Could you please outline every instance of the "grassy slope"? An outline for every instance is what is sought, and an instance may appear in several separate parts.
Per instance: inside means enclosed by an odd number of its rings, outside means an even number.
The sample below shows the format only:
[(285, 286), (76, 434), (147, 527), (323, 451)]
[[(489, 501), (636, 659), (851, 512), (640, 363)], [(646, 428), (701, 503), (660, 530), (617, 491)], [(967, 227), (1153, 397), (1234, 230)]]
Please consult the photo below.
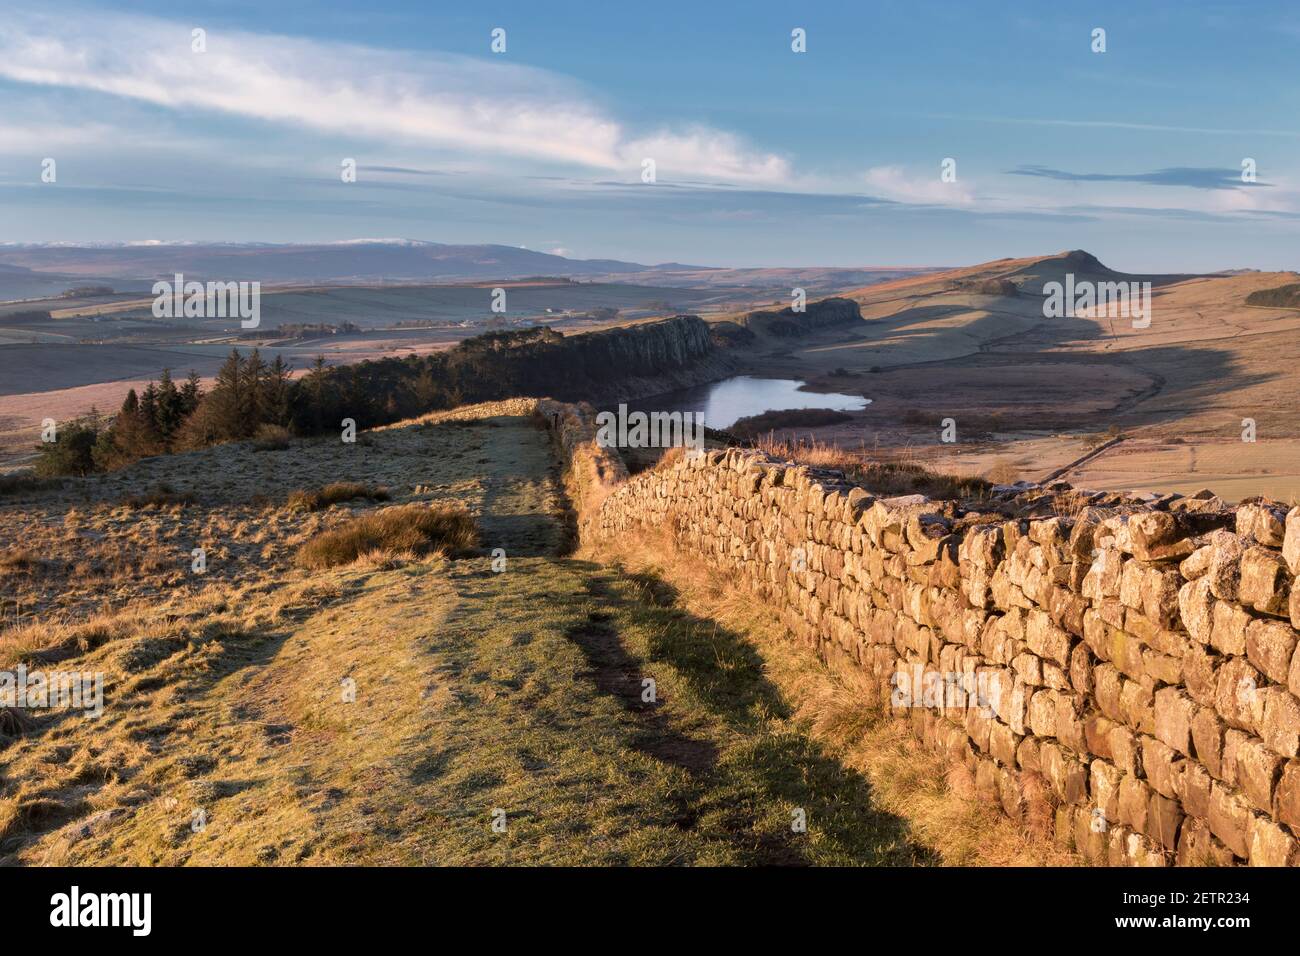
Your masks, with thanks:
[[(37, 715), (36, 725), (0, 754), (0, 854), (21, 863), (467, 863), (780, 863), (909, 864), (931, 860), (901, 819), (878, 808), (864, 776), (828, 754), (796, 716), (750, 640), (682, 607), (659, 580), (557, 555), (566, 538), (562, 502), (543, 434), (519, 419), (379, 433), (371, 450), (389, 474), (405, 454), (409, 479), (466, 501), (478, 513), (486, 546), (507, 549), (507, 569), (493, 574), (488, 557), (375, 561), (308, 575), (268, 556), (273, 573), (257, 578), (254, 563), (198, 592), (144, 600), (102, 621), (87, 650), (59, 664), (61, 668), (106, 672), (106, 713), (95, 721), (64, 713)], [(286, 550), (298, 537), (260, 541), (263, 554)], [(371, 480), (377, 468), (354, 468), (328, 477)], [(409, 442), (426, 442), (440, 455), (416, 459)], [(461, 472), (470, 462), (491, 479), (467, 483)], [(794, 810), (807, 813), (807, 834), (791, 831)], [(641, 701), (645, 678), (656, 681), (657, 703)], [(355, 680), (356, 702), (344, 701), (343, 678)], [(506, 811), (504, 834), (490, 826), (497, 808)], [(268, 495), (269, 470), (259, 469), (257, 487)], [(359, 501), (341, 516), (374, 507)], [(20, 652), (9, 631), (11, 661)]]

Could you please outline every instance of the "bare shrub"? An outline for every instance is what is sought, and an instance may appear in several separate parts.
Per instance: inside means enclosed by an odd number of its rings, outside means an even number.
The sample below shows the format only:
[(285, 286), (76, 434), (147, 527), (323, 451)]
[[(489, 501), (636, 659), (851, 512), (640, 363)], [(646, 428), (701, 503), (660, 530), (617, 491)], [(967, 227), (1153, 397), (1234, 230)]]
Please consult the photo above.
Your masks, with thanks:
[(1004, 459), (994, 464), (988, 473), (988, 480), (995, 484), (1004, 485), (1010, 485), (1019, 480), (1019, 473), (1011, 461)]

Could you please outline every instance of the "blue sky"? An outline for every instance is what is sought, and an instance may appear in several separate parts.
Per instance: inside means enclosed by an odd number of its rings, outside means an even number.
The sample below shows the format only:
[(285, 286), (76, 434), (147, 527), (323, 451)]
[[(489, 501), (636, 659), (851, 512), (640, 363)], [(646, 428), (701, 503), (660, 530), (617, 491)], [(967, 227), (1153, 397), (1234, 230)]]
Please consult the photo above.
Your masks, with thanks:
[[(743, 266), (958, 264), (1082, 247), (1120, 269), (1178, 271), (1242, 267), (1300, 269), (1300, 8), (1284, 3), (1093, 3), (1069, 11), (1047, 2), (670, 3), (189, 3), (7, 5), (0, 13), (0, 241), (319, 241), (395, 236), (458, 243), (496, 242), (576, 256)], [(807, 53), (791, 52), (791, 29), (806, 29)], [(355, 184), (339, 179), (344, 157), (360, 165)], [(491, 30), (506, 30), (506, 53), (490, 52)], [(57, 182), (40, 182), (44, 158), (56, 159)], [(1094, 27), (1106, 30), (1106, 53), (1091, 51)], [(1245, 158), (1257, 162), (1257, 182), (1240, 181)], [(655, 159), (657, 182), (640, 181), (645, 158)], [(956, 181), (939, 178), (943, 159), (956, 159)], [(194, 28), (206, 30), (206, 52), (191, 50)]]

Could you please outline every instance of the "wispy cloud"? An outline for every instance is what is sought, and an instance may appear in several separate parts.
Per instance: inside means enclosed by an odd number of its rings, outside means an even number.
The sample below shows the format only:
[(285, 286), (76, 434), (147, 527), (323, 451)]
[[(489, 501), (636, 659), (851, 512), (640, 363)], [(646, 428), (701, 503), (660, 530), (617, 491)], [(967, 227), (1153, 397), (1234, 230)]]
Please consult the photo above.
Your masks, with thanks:
[(93, 91), (178, 111), (210, 112), (315, 129), (329, 134), (386, 142), (397, 141), (471, 153), (479, 152), (606, 170), (638, 170), (644, 157), (655, 159), (660, 177), (695, 176), (755, 184), (783, 182), (791, 177), (790, 163), (782, 156), (754, 148), (733, 133), (701, 126), (631, 129), (599, 108), (578, 84), (552, 72), (505, 62), (443, 53), (412, 54), (350, 44), (243, 32), (211, 30), (203, 53), (192, 52), (190, 27), (161, 19), (91, 14), (76, 20), (10, 12), (0, 22), (0, 77), (22, 83)]
[(1199, 189), (1229, 189), (1246, 186), (1268, 186), (1272, 184), (1260, 182), (1243, 182), (1240, 170), (1197, 167), (1170, 167), (1144, 173), (1113, 174), (1107, 173), (1077, 173), (1035, 165), (1024, 165), (1008, 171), (1010, 175), (1026, 176), (1073, 182), (1133, 183), (1148, 185), (1183, 187)]
[(456, 174), (450, 171), (427, 169), (390, 165), (367, 165), (363, 164), (357, 168), (362, 172), (371, 172), (383, 174), (390, 174), (416, 176), (436, 176), (452, 175)]
[(1063, 211), (1074, 212), (1085, 214), (1100, 214), (1109, 213), (1124, 216), (1136, 216), (1204, 222), (1225, 222), (1233, 220), (1233, 216), (1199, 210), (1174, 207), (1150, 207), (1088, 204), (1063, 207)]
[(910, 175), (902, 166), (879, 166), (867, 170), (863, 178), (873, 192), (892, 200), (911, 203), (968, 206), (975, 200), (964, 181), (943, 182), (938, 175), (938, 166), (930, 177)]
[(1234, 136), (1251, 135), (1292, 138), (1300, 138), (1300, 129), (1280, 129), (1262, 128), (1248, 129), (1217, 127), (1199, 127), (1115, 120), (1076, 120), (1055, 118), (1015, 117), (940, 113), (926, 115), (932, 119), (1015, 125), (1119, 129), (1160, 133), (1185, 133), (1189, 134)]

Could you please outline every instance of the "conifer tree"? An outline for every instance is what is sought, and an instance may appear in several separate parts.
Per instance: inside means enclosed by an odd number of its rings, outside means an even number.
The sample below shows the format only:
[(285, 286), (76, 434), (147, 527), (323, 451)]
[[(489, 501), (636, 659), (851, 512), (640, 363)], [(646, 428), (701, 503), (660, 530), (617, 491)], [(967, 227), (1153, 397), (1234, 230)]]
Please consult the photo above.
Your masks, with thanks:
[(169, 369), (164, 369), (159, 381), (157, 391), (157, 402), (155, 410), (155, 426), (164, 444), (169, 444), (174, 434), (181, 424), (183, 419), (180, 394), (171, 377)]
[(255, 347), (244, 361), (243, 374), (243, 419), (249, 435), (256, 430), (257, 426), (266, 420), (266, 386), (267, 366)]
[(291, 368), (278, 353), (267, 371), (265, 392), (266, 420), (276, 425), (287, 426), (290, 422), (292, 409), (291, 402)]
[(122, 467), (141, 458), (157, 454), (162, 450), (154, 438), (152, 430), (146, 426), (140, 407), (140, 401), (134, 389), (130, 389), (111, 427), (102, 430), (98, 436), (93, 454), (96, 467), (102, 470), (109, 470)]
[(207, 430), (217, 441), (236, 440), (246, 437), (252, 430), (245, 417), (248, 402), (245, 395), (246, 379), (244, 372), (244, 361), (237, 349), (232, 349), (231, 353), (218, 371), (211, 391), (204, 404), (211, 407), (207, 421)]
[(151, 380), (139, 397), (139, 406), (137, 415), (142, 433), (148, 440), (150, 445), (155, 446), (160, 445), (161, 435), (158, 425), (159, 418), (158, 393), (157, 386)]
[(319, 353), (313, 361), (311, 369), (304, 381), (307, 408), (305, 418), (308, 426), (313, 434), (318, 434), (324, 429), (326, 417), (326, 393), (327, 389), (326, 372), (326, 361), (324, 355)]
[(197, 408), (202, 396), (201, 381), (197, 372), (191, 369), (186, 381), (180, 388), (181, 409), (184, 417), (188, 418)]

